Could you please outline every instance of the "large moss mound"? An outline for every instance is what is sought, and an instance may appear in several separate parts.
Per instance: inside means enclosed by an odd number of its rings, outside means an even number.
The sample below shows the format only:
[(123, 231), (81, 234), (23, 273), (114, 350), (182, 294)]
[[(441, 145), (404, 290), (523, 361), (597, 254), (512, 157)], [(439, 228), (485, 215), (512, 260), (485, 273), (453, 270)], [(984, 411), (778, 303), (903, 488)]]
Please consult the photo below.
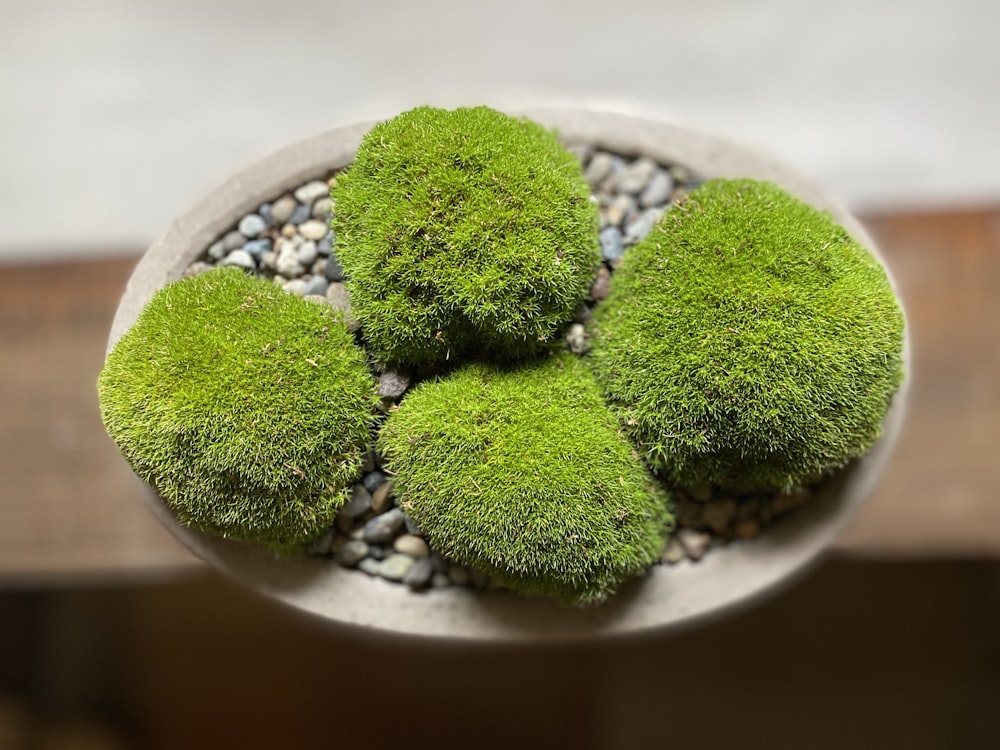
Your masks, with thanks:
[(669, 522), (666, 496), (659, 490), (610, 414), (590, 373), (576, 358), (565, 354), (516, 369), (495, 369), (483, 364), (470, 365), (437, 382), (427, 381), (410, 393), (382, 429), (378, 443), (392, 473), (400, 504), (421, 528), (433, 548), (450, 558), (488, 572), (519, 593), (549, 595), (576, 602), (598, 600), (611, 593), (624, 578), (641, 573), (659, 557)]
[(599, 256), (596, 232), (598, 217), (577, 159), (560, 145), (554, 134), (527, 120), (513, 118), (485, 107), (451, 111), (422, 107), (375, 126), (364, 138), (354, 162), (338, 179), (334, 189), (336, 252), (348, 276), (353, 308), (368, 342), (382, 361), (394, 365), (425, 365), (453, 361), (471, 353), (503, 359), (525, 357), (556, 336), (588, 289)]
[(892, 397), (902, 379), (903, 316), (885, 273), (875, 258), (827, 215), (799, 201), (772, 184), (747, 180), (713, 180), (691, 193), (687, 202), (670, 210), (645, 240), (630, 250), (611, 282), (610, 297), (594, 314), (593, 368), (621, 422), (657, 470), (678, 486), (713, 484), (740, 489), (792, 489), (865, 453), (879, 434)]
[(260, 542), (277, 551), (291, 551), (328, 529), (360, 469), (376, 400), (373, 381), (351, 336), (334, 312), (290, 295), (271, 282), (250, 278), (236, 269), (223, 269), (169, 285), (155, 295), (110, 354), (98, 382), (102, 415), (108, 431), (138, 475), (155, 487), (183, 524), (232, 538)]

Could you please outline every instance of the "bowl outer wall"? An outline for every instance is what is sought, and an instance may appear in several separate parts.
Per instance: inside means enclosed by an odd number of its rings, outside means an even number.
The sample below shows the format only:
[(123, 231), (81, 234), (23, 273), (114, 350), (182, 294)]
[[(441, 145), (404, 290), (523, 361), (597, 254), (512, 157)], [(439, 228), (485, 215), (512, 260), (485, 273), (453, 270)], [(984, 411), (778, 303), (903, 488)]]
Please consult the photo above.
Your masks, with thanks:
[[(194, 554), (247, 586), (325, 620), (391, 634), (492, 642), (582, 639), (677, 629), (747, 604), (803, 572), (828, 547), (869, 495), (900, 431), (905, 403), (906, 382), (891, 405), (883, 434), (871, 451), (805, 506), (754, 540), (715, 548), (701, 562), (654, 566), (647, 575), (624, 584), (618, 594), (602, 605), (578, 608), (551, 601), (455, 587), (413, 593), (406, 587), (342, 568), (324, 558), (308, 557), (278, 560), (258, 546), (224, 539), (181, 526), (153, 489), (145, 484), (143, 494), (156, 517)], [(183, 273), (211, 242), (262, 203), (352, 161), (362, 137), (373, 122), (342, 127), (289, 146), (239, 172), (178, 219), (141, 259), (128, 283), (112, 325), (108, 351), (135, 320), (144, 305), (157, 290)], [(632, 156), (646, 155), (662, 163), (678, 163), (705, 177), (748, 177), (773, 181), (813, 206), (827, 210), (882, 261), (873, 242), (858, 222), (816, 183), (766, 153), (721, 138), (668, 123), (605, 112), (559, 108), (515, 111), (557, 130), (566, 143), (581, 143)], [(909, 336), (904, 344), (904, 369), (908, 375)]]

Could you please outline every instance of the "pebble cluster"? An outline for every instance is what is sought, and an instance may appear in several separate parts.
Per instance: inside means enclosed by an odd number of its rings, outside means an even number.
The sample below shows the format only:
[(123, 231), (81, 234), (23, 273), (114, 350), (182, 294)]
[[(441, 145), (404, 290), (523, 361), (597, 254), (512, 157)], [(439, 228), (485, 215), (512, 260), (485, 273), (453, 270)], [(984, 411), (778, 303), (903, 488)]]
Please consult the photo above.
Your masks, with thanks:
[[(337, 176), (333, 174), (307, 183), (243, 216), (232, 229), (218, 239), (185, 272), (191, 277), (217, 266), (236, 266), (274, 281), (290, 293), (342, 310), (350, 328), (357, 333), (359, 325), (352, 315), (344, 272), (337, 260), (330, 220), (334, 206), (329, 195)], [(503, 588), (486, 574), (443, 558), (430, 548), (417, 527), (395, 501), (391, 479), (376, 452), (368, 452), (362, 477), (352, 488), (350, 499), (337, 515), (335, 525), (307, 551), (311, 554), (329, 557), (338, 564), (419, 590), (457, 585), (485, 589)], [(586, 302), (581, 304), (563, 335), (566, 346), (580, 356), (589, 349), (587, 326), (593, 307), (608, 296), (610, 279), (628, 248), (643, 239), (663, 213), (702, 181), (682, 165), (662, 165), (646, 157), (632, 158), (582, 145), (568, 146), (583, 164), (585, 177), (600, 211), (599, 238), (603, 262), (597, 270)], [(810, 493), (735, 496), (721, 494), (708, 487), (675, 493), (677, 524), (660, 559), (666, 564), (700, 560), (712, 547), (757, 536), (765, 525), (805, 503)], [(384, 412), (400, 400), (412, 383), (409, 374), (390, 370), (376, 373)]]

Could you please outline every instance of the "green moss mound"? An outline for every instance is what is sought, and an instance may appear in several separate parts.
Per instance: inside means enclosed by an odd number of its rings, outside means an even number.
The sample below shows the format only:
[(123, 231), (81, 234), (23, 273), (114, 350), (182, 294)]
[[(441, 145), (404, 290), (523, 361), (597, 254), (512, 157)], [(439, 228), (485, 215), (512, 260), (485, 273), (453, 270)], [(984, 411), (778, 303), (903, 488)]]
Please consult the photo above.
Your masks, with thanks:
[(410, 393), (382, 428), (378, 444), (392, 473), (399, 502), (424, 532), (433, 548), (462, 563), (487, 572), (519, 593), (548, 595), (579, 603), (605, 598), (624, 578), (643, 572), (661, 553), (669, 521), (666, 498), (623, 436), (586, 367), (571, 355), (561, 354), (537, 364), (511, 370), (494, 369), (484, 364), (472, 364), (437, 382), (427, 381)]
[(712, 180), (690, 194), (688, 201), (668, 212), (645, 240), (631, 249), (612, 280), (609, 299), (595, 311), (592, 365), (621, 422), (657, 470), (681, 487), (708, 483), (739, 489), (792, 489), (865, 453), (879, 434), (892, 397), (902, 380), (903, 315), (884, 271), (875, 258), (827, 215), (797, 200), (772, 184), (747, 180)]
[(529, 121), (512, 118), (485, 107), (449, 111), (422, 106), (376, 126), (364, 138), (354, 162), (338, 179), (334, 189), (336, 253), (348, 275), (353, 309), (368, 342), (383, 362), (395, 365), (434, 365), (472, 353), (503, 359), (524, 357), (555, 337), (586, 292), (599, 259), (596, 231), (598, 217), (577, 159), (560, 145), (554, 134)]
[(137, 474), (156, 488), (183, 524), (236, 539), (260, 542), (278, 552), (290, 552), (328, 529), (358, 474), (372, 422), (375, 384), (351, 335), (332, 311), (288, 294), (271, 282), (250, 278), (237, 269), (221, 269), (170, 285), (156, 293), (110, 354), (98, 382), (102, 414), (107, 430)]

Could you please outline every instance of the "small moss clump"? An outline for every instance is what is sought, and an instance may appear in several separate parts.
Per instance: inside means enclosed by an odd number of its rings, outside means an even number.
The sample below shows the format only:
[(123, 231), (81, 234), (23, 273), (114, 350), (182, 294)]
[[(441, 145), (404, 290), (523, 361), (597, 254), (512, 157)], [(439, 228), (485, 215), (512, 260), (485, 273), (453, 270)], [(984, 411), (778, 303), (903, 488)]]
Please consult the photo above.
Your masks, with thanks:
[(155, 487), (183, 524), (236, 539), (260, 542), (277, 552), (291, 552), (329, 528), (359, 470), (373, 420), (376, 390), (360, 349), (331, 308), (324, 308), (287, 293), (271, 282), (248, 277), (236, 269), (220, 269), (170, 285), (157, 292), (109, 356), (98, 384), (102, 415), (108, 431), (138, 475)]
[(474, 363), (437, 382), (427, 381), (413, 391), (385, 423), (378, 444), (392, 473), (400, 504), (418, 524), (434, 548), (446, 556), (491, 574), (515, 592), (553, 596), (576, 603), (598, 600), (611, 593), (622, 580), (645, 570), (660, 555), (670, 520), (665, 493), (657, 487), (617, 425), (587, 367), (571, 355), (563, 354), (517, 369), (498, 369)]
[(431, 365), (473, 354), (505, 359), (526, 357), (554, 338), (585, 294), (599, 259), (596, 229), (599, 217), (577, 159), (560, 145), (555, 135), (537, 124), (483, 107), (450, 111), (422, 106), (376, 126), (364, 137), (354, 163), (339, 177), (334, 189), (336, 253), (349, 279), (353, 310), (372, 349), (383, 362), (394, 365)]
[(903, 315), (884, 271), (876, 259), (828, 215), (798, 201), (773, 184), (748, 180), (713, 180), (691, 193), (687, 202), (668, 211), (646, 239), (631, 249), (613, 278), (609, 299), (595, 311), (592, 364), (624, 427), (660, 473), (679, 486), (710, 484), (739, 489), (793, 489), (864, 454), (880, 433), (892, 396), (902, 381)]

